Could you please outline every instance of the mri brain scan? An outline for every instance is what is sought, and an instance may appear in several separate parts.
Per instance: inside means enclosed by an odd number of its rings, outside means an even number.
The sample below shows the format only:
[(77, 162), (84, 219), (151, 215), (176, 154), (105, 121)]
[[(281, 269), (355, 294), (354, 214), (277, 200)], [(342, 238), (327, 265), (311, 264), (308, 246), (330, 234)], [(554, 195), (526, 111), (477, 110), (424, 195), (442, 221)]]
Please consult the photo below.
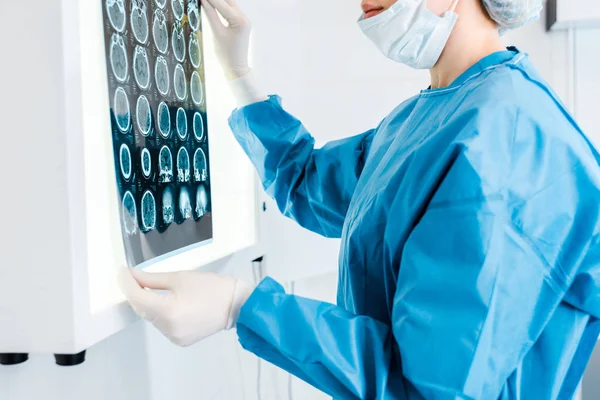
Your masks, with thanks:
[(166, 95), (169, 90), (170, 80), (167, 62), (163, 56), (158, 56), (156, 60), (155, 69), (155, 77), (157, 88), (161, 95)]
[(147, 8), (145, 0), (132, 0), (132, 9), (130, 17), (130, 22), (133, 34), (137, 41), (143, 44), (147, 42), (149, 33), (148, 18)]
[(118, 127), (121, 132), (125, 132), (129, 131), (130, 127), (130, 121), (131, 119), (129, 101), (127, 95), (125, 91), (121, 86), (115, 92), (113, 103), (113, 111), (116, 122)]
[(150, 190), (147, 190), (142, 197), (141, 206), (141, 216), (142, 224), (144, 231), (149, 231), (155, 228), (156, 224), (156, 204), (154, 196)]
[(194, 136), (197, 141), (201, 141), (203, 139), (204, 133), (204, 126), (202, 117), (200, 113), (201, 112), (195, 112), (193, 119), (193, 126)]
[(174, 204), (173, 191), (170, 186), (163, 191), (162, 202), (162, 214), (163, 220), (165, 224), (169, 224), (173, 222), (175, 213)]
[(192, 74), (190, 82), (190, 91), (193, 102), (197, 105), (201, 104), (203, 100), (203, 90), (201, 81), (200, 76), (196, 70)]
[(132, 165), (131, 154), (129, 149), (126, 144), (122, 144), (119, 152), (120, 156), (120, 166), (123, 177), (127, 180), (131, 177), (132, 171)]
[(147, 52), (145, 48), (140, 46), (136, 46), (133, 58), (133, 67), (134, 75), (136, 82), (141, 89), (148, 89), (150, 82), (150, 69), (148, 57)]
[(182, 64), (177, 64), (174, 74), (174, 86), (176, 95), (178, 99), (182, 101), (186, 99), (187, 93), (187, 85), (184, 70)]
[(192, 215), (192, 208), (190, 196), (188, 189), (185, 187), (181, 187), (180, 191), (179, 200), (179, 208), (183, 219), (189, 219)]
[(196, 182), (202, 182), (206, 181), (208, 177), (206, 157), (202, 149), (199, 148), (195, 151), (193, 160), (194, 170), (194, 178)]
[(190, 61), (195, 68), (199, 68), (201, 63), (201, 55), (200, 46), (197, 38), (195, 33), (191, 33), (189, 41), (189, 57)]
[(137, 231), (137, 214), (135, 201), (133, 195), (128, 190), (123, 197), (122, 202), (122, 213), (123, 225), (124, 229), (128, 235), (134, 235)]
[(190, 162), (189, 155), (185, 147), (179, 149), (177, 156), (177, 182), (189, 182), (190, 178)]
[(149, 176), (150, 178), (152, 165), (150, 151), (146, 148), (144, 148), (141, 153), (141, 163), (142, 171), (144, 175), (147, 179)]
[(180, 107), (177, 111), (176, 118), (176, 124), (177, 130), (179, 137), (181, 140), (185, 140), (187, 136), (188, 127), (187, 122), (187, 117), (184, 109)]
[(124, 0), (106, 0), (106, 9), (109, 20), (113, 28), (118, 32), (122, 32), (125, 28), (126, 14)]
[(158, 123), (160, 135), (164, 138), (168, 138), (170, 134), (171, 121), (169, 109), (166, 103), (164, 101), (159, 104), (158, 109)]
[(208, 195), (204, 185), (199, 185), (196, 192), (196, 206), (195, 208), (196, 218), (200, 218), (206, 214), (208, 206)]
[(175, 17), (178, 21), (181, 21), (184, 15), (184, 1), (182, 0), (171, 0), (171, 6), (173, 13)]
[(136, 107), (136, 117), (139, 131), (145, 136), (147, 136), (150, 134), (152, 122), (152, 116), (151, 112), (150, 105), (146, 96), (142, 94), (138, 99)]
[(207, 104), (209, 100), (205, 94), (201, 0), (96, 0), (103, 19), (95, 22), (102, 27), (107, 91), (110, 130), (104, 129), (105, 140), (112, 140), (112, 172), (119, 195), (114, 199), (119, 208), (117, 220), (121, 219), (122, 237), (128, 263), (143, 269), (147, 262), (208, 240), (213, 238), (209, 140)]
[(159, 181), (164, 183), (168, 182), (172, 182), (173, 178), (173, 164), (172, 155), (170, 150), (166, 145), (161, 148), (159, 155)]
[(123, 37), (117, 34), (113, 34), (111, 38), (110, 49), (110, 61), (113, 73), (115, 77), (119, 82), (123, 82), (127, 79), (128, 63), (127, 54), (124, 39)]
[(176, 23), (173, 27), (172, 34), (172, 45), (173, 53), (178, 62), (183, 62), (186, 55), (186, 50), (185, 39), (183, 30), (180, 25)]
[(188, 18), (191, 29), (195, 32), (199, 29), (200, 19), (199, 11), (198, 6), (198, 1), (196, 0), (188, 0), (187, 7)]
[(165, 14), (161, 10), (157, 10), (154, 15), (153, 20), (153, 37), (156, 48), (160, 53), (166, 53), (168, 49), (168, 31), (166, 19)]

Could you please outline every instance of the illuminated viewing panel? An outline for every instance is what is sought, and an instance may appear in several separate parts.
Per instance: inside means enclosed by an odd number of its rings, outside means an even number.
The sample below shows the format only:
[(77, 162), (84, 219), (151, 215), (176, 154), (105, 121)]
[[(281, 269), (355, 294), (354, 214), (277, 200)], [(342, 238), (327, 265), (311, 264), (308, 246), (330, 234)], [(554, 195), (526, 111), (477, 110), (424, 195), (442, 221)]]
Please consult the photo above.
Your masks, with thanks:
[(130, 266), (142, 266), (158, 257), (209, 241), (213, 236), (207, 119), (201, 21), (198, 0), (102, 0), (105, 50), (110, 106), (111, 130), (115, 167), (121, 227), (127, 259)]

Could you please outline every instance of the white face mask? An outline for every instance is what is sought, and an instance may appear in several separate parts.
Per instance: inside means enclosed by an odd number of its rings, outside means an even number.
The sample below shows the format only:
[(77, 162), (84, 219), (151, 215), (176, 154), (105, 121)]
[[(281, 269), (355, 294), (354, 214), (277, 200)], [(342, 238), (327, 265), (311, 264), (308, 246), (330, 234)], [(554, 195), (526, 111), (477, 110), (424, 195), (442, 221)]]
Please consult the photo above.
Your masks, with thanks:
[(387, 10), (375, 16), (365, 20), (363, 14), (358, 22), (360, 28), (363, 32), (380, 50), (385, 56), (393, 60), (417, 69), (430, 69), (437, 63), (453, 29), (458, 16), (454, 11), (458, 0), (454, 1), (449, 11), (445, 13), (443, 17), (439, 17), (427, 9), (427, 0), (399, 0)]

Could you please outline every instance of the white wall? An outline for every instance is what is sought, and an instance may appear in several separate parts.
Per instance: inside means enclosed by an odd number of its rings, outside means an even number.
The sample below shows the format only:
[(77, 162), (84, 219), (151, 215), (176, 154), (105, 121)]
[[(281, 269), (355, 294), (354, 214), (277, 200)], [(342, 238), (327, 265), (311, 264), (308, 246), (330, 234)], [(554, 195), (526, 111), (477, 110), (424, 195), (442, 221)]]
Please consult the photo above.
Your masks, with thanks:
[[(401, 101), (427, 85), (427, 73), (412, 71), (383, 58), (360, 33), (355, 24), (359, 14), (358, 1), (332, 0), (323, 2), (295, 0), (260, 1), (239, 0), (254, 22), (254, 64), (258, 75), (271, 92), (281, 94), (286, 107), (303, 120), (320, 143), (361, 132), (372, 127)], [(35, 355), (25, 364), (13, 367), (0, 367), (0, 400), (56, 399), (65, 400), (95, 399), (134, 400), (257, 399), (257, 359), (238, 347), (235, 332), (223, 333), (187, 349), (176, 348), (146, 324), (140, 323), (90, 349), (86, 363), (79, 367), (61, 368), (54, 365), (51, 355)], [(269, 203), (263, 234), (269, 245), (266, 263), (268, 273), (283, 281), (297, 279), (294, 289), (297, 294), (333, 302), (335, 297), (338, 241), (323, 239), (302, 230), (278, 215), (273, 204)], [(569, 39), (566, 33), (546, 34), (541, 22), (507, 36), (507, 40), (527, 52), (561, 97), (567, 100), (569, 92)], [(578, 77), (574, 101), (582, 125), (595, 140), (600, 140), (600, 133), (595, 112), (599, 109), (597, 94), (600, 90), (597, 66), (600, 62), (599, 31), (577, 32), (576, 47)], [(261, 400), (288, 399), (288, 374), (262, 363), (261, 368)], [(294, 378), (292, 387), (294, 399), (323, 399), (327, 397)], [(227, 271), (251, 280), (250, 266), (239, 261), (229, 266)], [(590, 387), (589, 398), (599, 398), (600, 394)], [(593, 382), (600, 373), (599, 367), (589, 381)], [(311, 30), (305, 29), (308, 23), (316, 27)]]

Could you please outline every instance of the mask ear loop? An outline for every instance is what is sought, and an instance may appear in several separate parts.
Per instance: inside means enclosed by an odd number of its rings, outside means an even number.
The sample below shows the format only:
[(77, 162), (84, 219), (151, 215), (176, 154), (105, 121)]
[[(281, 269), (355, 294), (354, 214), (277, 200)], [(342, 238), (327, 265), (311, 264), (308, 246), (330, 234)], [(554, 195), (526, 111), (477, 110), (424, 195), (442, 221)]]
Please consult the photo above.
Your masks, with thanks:
[(451, 12), (454, 12), (457, 6), (459, 0), (454, 0), (449, 10), (447, 11)]

